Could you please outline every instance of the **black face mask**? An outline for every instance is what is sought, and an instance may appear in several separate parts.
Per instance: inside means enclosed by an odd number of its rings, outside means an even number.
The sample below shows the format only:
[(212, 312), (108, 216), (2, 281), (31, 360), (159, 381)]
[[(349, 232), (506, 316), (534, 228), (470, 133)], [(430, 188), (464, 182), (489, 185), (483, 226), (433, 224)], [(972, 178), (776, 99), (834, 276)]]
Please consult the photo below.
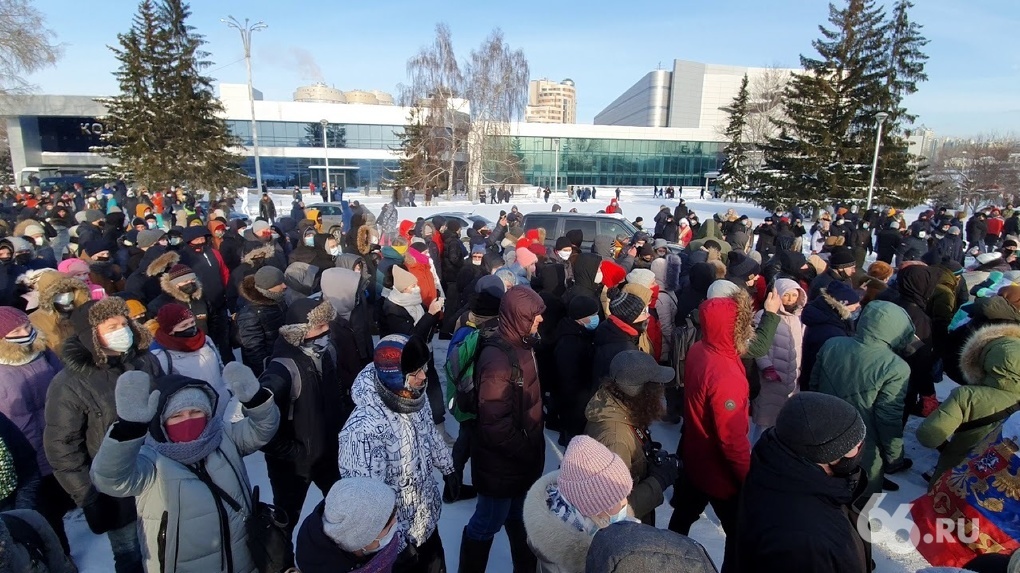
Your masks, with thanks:
[(202, 245), (192, 245), (192, 249), (197, 253), (201, 253), (204, 249), (205, 248), (205, 244), (200, 244)]
[(648, 324), (648, 320), (646, 320), (639, 323), (635, 323), (631, 325), (639, 334), (645, 332)]
[(105, 262), (109, 261), (109, 257), (107, 256), (104, 256), (100, 257), (96, 257), (93, 259), (97, 262)]
[(538, 345), (541, 341), (541, 336), (537, 333), (529, 334), (522, 337), (522, 341), (527, 348), (532, 348)]
[(14, 259), (17, 264), (21, 265), (25, 265), (32, 260), (32, 255), (25, 253), (27, 254), (20, 254), (16, 255)]
[(187, 295), (191, 295), (195, 293), (198, 289), (198, 285), (194, 283), (188, 283), (179, 287), (182, 292)]
[(173, 332), (172, 335), (175, 337), (186, 338), (190, 338), (196, 336), (198, 332), (197, 326), (194, 325), (182, 331)]
[(864, 449), (862, 446), (854, 457), (843, 457), (835, 463), (830, 465), (830, 469), (833, 475), (839, 477), (848, 477), (854, 474), (860, 467), (861, 462), (863, 455)]

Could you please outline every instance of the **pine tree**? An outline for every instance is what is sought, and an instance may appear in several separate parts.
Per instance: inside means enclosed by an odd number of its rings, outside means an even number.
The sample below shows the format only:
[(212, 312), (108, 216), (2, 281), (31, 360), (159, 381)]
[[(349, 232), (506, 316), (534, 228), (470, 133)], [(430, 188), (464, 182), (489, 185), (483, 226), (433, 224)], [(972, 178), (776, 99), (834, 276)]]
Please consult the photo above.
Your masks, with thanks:
[(142, 0), (130, 31), (118, 35), (119, 47), (111, 47), (121, 65), (115, 73), (121, 92), (119, 96), (98, 100), (108, 107), (107, 121), (112, 127), (104, 153), (117, 160), (119, 174), (153, 189), (179, 185), (208, 190), (214, 195), (222, 187), (232, 188), (246, 179), (237, 168), (241, 158), (231, 150), (239, 144), (230, 133), (222, 116), (223, 107), (214, 96), (211, 79), (201, 72), (210, 65), (202, 48), (204, 41), (187, 22), (190, 12), (188, 5), (180, 0)]
[(729, 122), (725, 132), (729, 142), (723, 150), (726, 156), (717, 183), (726, 195), (741, 191), (742, 196), (749, 196), (750, 178), (748, 171), (749, 164), (747, 153), (750, 145), (745, 142), (745, 132), (747, 125), (748, 103), (749, 96), (748, 89), (748, 77), (746, 73), (743, 77), (738, 93), (727, 110), (729, 117)]

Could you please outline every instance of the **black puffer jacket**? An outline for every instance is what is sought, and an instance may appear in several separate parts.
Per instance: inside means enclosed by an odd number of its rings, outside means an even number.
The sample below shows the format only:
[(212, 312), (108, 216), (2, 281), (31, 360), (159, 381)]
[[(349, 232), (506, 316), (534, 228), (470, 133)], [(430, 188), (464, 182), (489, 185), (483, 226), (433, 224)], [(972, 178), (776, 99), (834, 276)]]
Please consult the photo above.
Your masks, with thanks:
[(238, 343), (241, 349), (242, 362), (258, 376), (264, 371), (266, 363), (271, 355), (281, 327), (284, 323), (285, 306), (267, 297), (256, 289), (253, 274), (242, 281), (240, 292), (243, 303), (235, 318), (237, 329)]
[[(569, 307), (571, 300), (575, 297), (581, 295), (600, 301), (600, 297), (603, 287), (602, 283), (596, 283), (595, 278), (599, 271), (600, 265), (603, 259), (598, 255), (590, 253), (581, 253), (573, 264), (573, 272), (574, 284), (563, 294), (563, 302), (565, 307)], [(600, 318), (605, 318), (600, 304)]]
[(461, 241), (459, 231), (459, 227), (455, 230), (448, 227), (447, 231), (443, 234), (442, 275), (443, 280), (447, 282), (455, 282), (466, 261), (465, 260), (468, 255), (467, 249)]
[(89, 330), (66, 340), (63, 353), (64, 369), (55, 376), (47, 392), (45, 414), (44, 449), (57, 479), (79, 507), (86, 505), (97, 495), (91, 484), (89, 473), (92, 460), (98, 451), (108, 429), (117, 419), (114, 393), (117, 377), (127, 370), (142, 370), (154, 378), (162, 374), (158, 361), (147, 349), (153, 338), (147, 329), (131, 321), (131, 328), (136, 341), (135, 349), (120, 357), (107, 357), (101, 361)]
[(638, 350), (637, 342), (639, 337), (625, 332), (611, 317), (600, 323), (595, 332), (594, 339), (594, 359), (592, 367), (592, 387), (597, 387), (603, 379), (610, 375), (610, 366), (613, 358), (618, 354), (627, 350)]
[(737, 572), (792, 571), (838, 573), (864, 573), (870, 570), (869, 550), (855, 528), (856, 515), (849, 506), (866, 484), (866, 480), (828, 476), (820, 467), (797, 456), (776, 439), (774, 430), (769, 429), (753, 448), (750, 470), (744, 483), (741, 507), (737, 522), (739, 542)]

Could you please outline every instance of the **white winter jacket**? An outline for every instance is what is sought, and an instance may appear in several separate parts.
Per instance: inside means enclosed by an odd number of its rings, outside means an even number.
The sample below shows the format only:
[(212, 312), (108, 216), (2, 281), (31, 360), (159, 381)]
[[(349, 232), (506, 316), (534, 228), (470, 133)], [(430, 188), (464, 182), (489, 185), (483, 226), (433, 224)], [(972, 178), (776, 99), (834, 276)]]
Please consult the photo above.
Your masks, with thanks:
[(421, 546), (436, 529), (442, 507), (441, 492), (433, 474), (434, 467), (446, 476), (454, 471), (451, 452), (439, 435), (427, 404), (420, 410), (411, 414), (397, 414), (384, 404), (375, 387), (376, 367), (371, 363), (359, 373), (353, 384), (352, 393), (355, 409), (339, 434), (339, 467), (341, 479), (349, 477), (368, 477), (382, 480), (393, 489), (397, 497), (397, 516), (402, 530), (414, 546)]
[[(759, 372), (772, 366), (780, 377), (780, 382), (773, 382), (760, 375), (761, 387), (759, 394), (752, 403), (752, 420), (763, 429), (774, 426), (779, 411), (790, 396), (797, 392), (802, 359), (802, 347), (805, 328), (800, 319), (800, 315), (806, 303), (807, 294), (797, 286), (800, 293), (796, 311), (792, 314), (781, 307), (777, 313), (780, 319), (771, 348), (766, 356), (756, 359)], [(760, 321), (763, 311), (758, 311), (753, 319), (756, 326)]]

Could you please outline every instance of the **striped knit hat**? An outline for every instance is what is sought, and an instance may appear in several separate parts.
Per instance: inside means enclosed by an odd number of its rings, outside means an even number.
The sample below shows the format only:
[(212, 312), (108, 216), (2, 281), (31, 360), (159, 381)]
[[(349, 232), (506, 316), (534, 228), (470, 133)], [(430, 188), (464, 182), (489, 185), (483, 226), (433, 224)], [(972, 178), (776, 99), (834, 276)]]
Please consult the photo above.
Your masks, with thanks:
[(630, 493), (633, 487), (633, 482), (629, 471), (622, 459), (599, 442), (586, 435), (580, 435), (570, 441), (563, 459), (557, 482), (559, 490), (566, 500), (580, 511), (585, 517), (591, 517), (614, 510)]

